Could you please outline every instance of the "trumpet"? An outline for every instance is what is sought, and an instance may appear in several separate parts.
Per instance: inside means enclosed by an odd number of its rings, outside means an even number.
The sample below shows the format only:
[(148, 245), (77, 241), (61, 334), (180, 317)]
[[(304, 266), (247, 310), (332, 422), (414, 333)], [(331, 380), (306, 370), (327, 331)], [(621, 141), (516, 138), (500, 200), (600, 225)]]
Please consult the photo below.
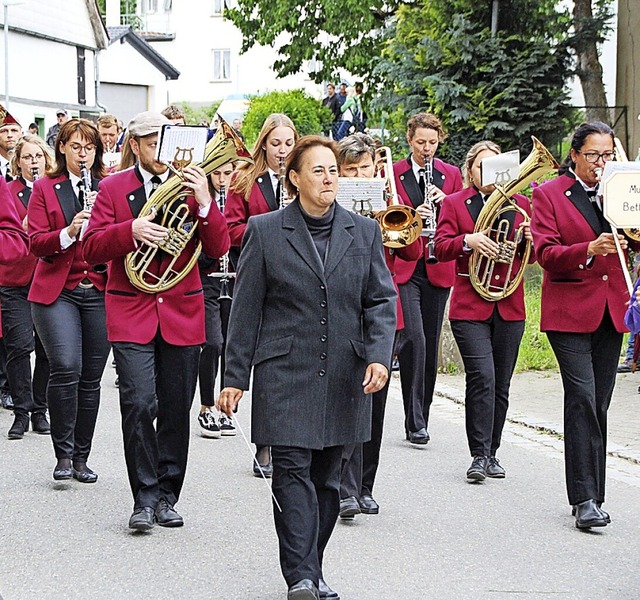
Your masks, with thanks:
[[(229, 267), (230, 263), (229, 258), (229, 253), (227, 252), (220, 258), (220, 272), (213, 273), (209, 276), (220, 278), (220, 283), (221, 285), (218, 299), (220, 300), (224, 299), (228, 300), (232, 299), (231, 291), (229, 285), (231, 280), (236, 276), (236, 272), (229, 272)], [(221, 213), (224, 209), (226, 201), (226, 189), (224, 185), (221, 185), (219, 192), (220, 197), (219, 200)]]
[(437, 216), (436, 215), (436, 205), (432, 198), (433, 172), (433, 166), (431, 157), (425, 157), (424, 174), (425, 187), (424, 192), (424, 204), (430, 211), (430, 216), (423, 220), (424, 223), (421, 235), (428, 238), (427, 249), (427, 255), (424, 260), (428, 264), (436, 264), (438, 260), (435, 255), (435, 240)]

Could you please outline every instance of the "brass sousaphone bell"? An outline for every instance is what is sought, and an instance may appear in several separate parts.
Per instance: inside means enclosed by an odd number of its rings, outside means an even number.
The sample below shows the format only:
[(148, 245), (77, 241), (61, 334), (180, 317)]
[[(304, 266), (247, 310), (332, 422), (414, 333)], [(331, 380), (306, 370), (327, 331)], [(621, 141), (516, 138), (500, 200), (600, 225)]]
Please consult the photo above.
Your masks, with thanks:
[[(125, 271), (133, 286), (146, 293), (156, 293), (168, 290), (184, 279), (195, 265), (201, 252), (202, 244), (198, 241), (194, 253), (184, 265), (177, 266), (181, 254), (195, 233), (197, 222), (191, 223), (189, 205), (182, 200), (193, 194), (192, 190), (183, 186), (183, 180), (178, 173), (159, 186), (143, 207), (138, 216), (142, 217), (152, 214), (163, 214), (161, 225), (169, 229), (169, 234), (167, 238), (158, 242), (155, 248), (144, 243), (125, 257)], [(208, 177), (212, 172), (223, 165), (233, 161), (252, 161), (251, 156), (240, 139), (226, 121), (220, 119), (221, 123), (215, 135), (206, 145), (204, 161), (198, 165)], [(150, 267), (161, 253), (170, 254), (171, 258), (161, 274), (151, 273)]]

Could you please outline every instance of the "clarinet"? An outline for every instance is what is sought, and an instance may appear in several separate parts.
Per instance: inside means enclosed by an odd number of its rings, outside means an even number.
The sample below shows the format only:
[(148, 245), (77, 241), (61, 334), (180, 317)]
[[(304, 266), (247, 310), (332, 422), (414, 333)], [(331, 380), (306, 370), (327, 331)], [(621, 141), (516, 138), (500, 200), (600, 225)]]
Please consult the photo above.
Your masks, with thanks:
[(39, 168), (37, 167), (32, 167), (31, 172), (32, 170), (32, 181), (34, 182), (38, 180), (39, 178)]
[(438, 260), (435, 255), (435, 241), (434, 241), (436, 230), (436, 207), (431, 195), (431, 188), (433, 184), (433, 170), (432, 161), (428, 156), (425, 160), (424, 173), (425, 180), (424, 203), (430, 210), (430, 216), (424, 219), (424, 226), (421, 235), (428, 238), (427, 249), (427, 255), (424, 260), (428, 264), (436, 264)]
[[(235, 273), (229, 272), (229, 253), (227, 252), (220, 258), (220, 272), (211, 274), (214, 277), (220, 277), (221, 288), (218, 299), (220, 300), (224, 299), (228, 300), (232, 299), (231, 291), (229, 287), (230, 280), (235, 277)], [(221, 185), (219, 192), (219, 203), (221, 212), (224, 212), (226, 201), (226, 189), (224, 185)]]
[(280, 156), (279, 161), (279, 167), (278, 180), (280, 187), (280, 192), (278, 201), (279, 203), (279, 209), (283, 209), (287, 206), (289, 199), (288, 193), (285, 185), (286, 177), (285, 158)]
[[(82, 161), (79, 163), (80, 169), (80, 174), (81, 178), (84, 202), (83, 206), (83, 210), (87, 211), (91, 211), (92, 207), (92, 203), (89, 202), (88, 195), (92, 188), (92, 180), (89, 171), (86, 167), (86, 162)], [(88, 219), (83, 222), (81, 230), (77, 239), (82, 240), (88, 224)]]

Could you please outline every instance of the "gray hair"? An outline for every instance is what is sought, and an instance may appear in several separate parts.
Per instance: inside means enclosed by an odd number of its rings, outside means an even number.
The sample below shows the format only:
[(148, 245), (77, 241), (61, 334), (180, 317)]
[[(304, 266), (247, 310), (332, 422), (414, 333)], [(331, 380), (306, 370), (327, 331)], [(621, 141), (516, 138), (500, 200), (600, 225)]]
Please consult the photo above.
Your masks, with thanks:
[(355, 163), (359, 161), (364, 154), (369, 154), (375, 162), (375, 141), (369, 135), (359, 132), (342, 139), (338, 145), (338, 166)]

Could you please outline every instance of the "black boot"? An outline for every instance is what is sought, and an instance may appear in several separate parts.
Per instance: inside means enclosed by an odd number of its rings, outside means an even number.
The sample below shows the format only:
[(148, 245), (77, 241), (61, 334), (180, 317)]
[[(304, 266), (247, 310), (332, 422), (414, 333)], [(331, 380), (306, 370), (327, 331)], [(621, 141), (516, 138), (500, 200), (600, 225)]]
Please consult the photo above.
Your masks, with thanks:
[(21, 414), (15, 414), (14, 422), (8, 432), (8, 439), (23, 439), (25, 433), (29, 428), (29, 419), (27, 415)]

